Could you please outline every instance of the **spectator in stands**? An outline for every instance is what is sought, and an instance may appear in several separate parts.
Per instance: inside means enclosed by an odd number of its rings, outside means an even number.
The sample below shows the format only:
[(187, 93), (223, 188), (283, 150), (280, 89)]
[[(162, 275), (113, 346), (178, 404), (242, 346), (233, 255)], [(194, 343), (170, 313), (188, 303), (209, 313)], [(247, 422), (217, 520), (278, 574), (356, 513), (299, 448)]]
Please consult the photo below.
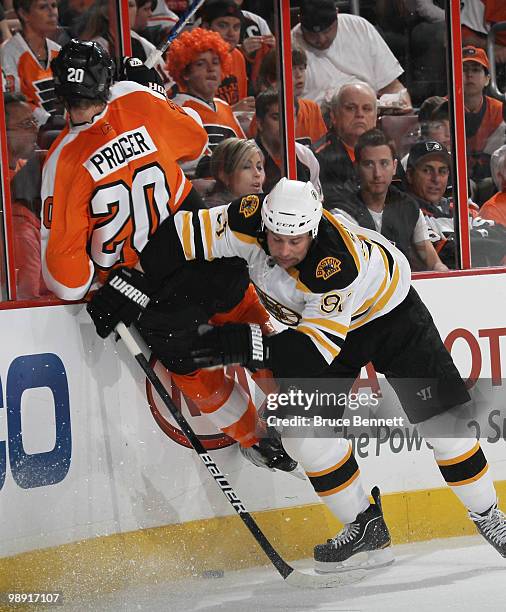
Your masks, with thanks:
[[(430, 96), (424, 100), (420, 107), (418, 112), (419, 134), (418, 141), (436, 140), (445, 146), (450, 153), (452, 149), (451, 134), (449, 118), (448, 102), (447, 99), (441, 96)], [(401, 160), (402, 166), (405, 170), (407, 166), (407, 161), (409, 154), (409, 150)]]
[(209, 0), (203, 7), (201, 14), (203, 27), (218, 33), (229, 46), (230, 66), (224, 75), (219, 87), (217, 96), (232, 106), (234, 111), (254, 111), (254, 98), (248, 95), (248, 83), (245, 58), (237, 47), (240, 41), (243, 19), (241, 11), (233, 0)]
[[(312, 100), (300, 97), (304, 88), (307, 63), (307, 54), (301, 49), (292, 47), (292, 68), (294, 97), (298, 104), (297, 114), (295, 118), (295, 136), (297, 141), (305, 145), (310, 145), (315, 143), (325, 135), (327, 130), (319, 106)], [(275, 50), (271, 50), (263, 59), (259, 74), (258, 85), (259, 91), (276, 86), (277, 80), (277, 55)], [(254, 136), (256, 132), (256, 123), (251, 123), (249, 135)]]
[(109, 11), (108, 0), (95, 0), (86, 12), (82, 13), (76, 24), (76, 32), (77, 36), (80, 40), (97, 42), (110, 54), (114, 49), (114, 41), (112, 32), (109, 21)]
[[(230, 64), (230, 55), (228, 46), (217, 32), (197, 28), (191, 31), (183, 32), (171, 45), (168, 55), (168, 68), (172, 77), (184, 92), (177, 95), (174, 100), (178, 105), (192, 109), (198, 113), (209, 136), (209, 155), (219, 142), (230, 137), (245, 138), (244, 132), (237, 121), (229, 104), (216, 96), (224, 73), (228, 73)], [(193, 174), (197, 164), (193, 162), (184, 168), (185, 172)], [(208, 177), (208, 166), (199, 170), (199, 176)]]
[[(138, 33), (134, 27), (130, 29), (132, 50), (132, 56), (137, 58), (144, 62), (156, 49), (155, 45), (146, 38)], [(168, 90), (172, 87), (173, 83), (167, 71), (163, 60), (160, 58), (154, 66), (161, 78), (164, 88)], [(143, 0), (128, 0), (129, 14), (129, 20), (130, 24), (136, 24), (136, 18), (139, 11), (139, 5)], [(150, 0), (151, 6), (155, 0)], [(144, 7), (148, 5), (144, 1)]]
[(5, 11), (3, 6), (0, 2), (0, 44), (11, 38), (12, 36), (8, 23), (5, 17)]
[[(460, 0), (461, 10), (460, 10), (462, 29), (462, 39), (465, 46), (471, 45), (480, 48), (485, 49), (487, 45), (487, 35), (490, 30), (491, 26), (497, 22), (506, 21), (506, 6), (503, 0)], [(501, 64), (506, 64), (506, 32), (501, 32), (496, 34), (495, 55), (496, 63)]]
[(256, 13), (242, 9), (244, 2), (243, 0), (234, 0), (235, 4), (240, 8), (243, 16), (243, 32), (241, 35), (241, 40), (254, 36), (261, 36), (274, 37), (266, 20), (261, 16)]
[[(109, 16), (109, 0), (97, 0), (87, 12), (83, 14), (77, 27), (79, 32), (78, 38), (81, 40), (98, 42), (109, 54), (114, 54), (114, 43), (113, 34), (111, 30)], [(152, 43), (131, 29), (131, 36), (132, 56), (137, 58), (144, 62), (155, 48)], [(161, 59), (154, 65), (160, 77), (163, 85), (166, 89), (170, 89), (173, 84), (165, 68), (164, 62)], [(129, 18), (130, 24), (134, 24), (136, 19), (137, 9), (136, 0), (128, 0)]]
[[(168, 34), (178, 20), (178, 15), (170, 5), (168, 0), (155, 0), (155, 5), (148, 21), (148, 27), (158, 27), (162, 31), (164, 31)], [(181, 10), (185, 11), (186, 6)]]
[[(264, 163), (266, 178), (263, 190), (268, 193), (281, 177), (282, 146), (280, 134), (278, 92), (274, 89), (269, 89), (257, 95), (256, 102), (257, 135), (255, 140), (263, 154), (265, 159)], [(319, 164), (313, 152), (307, 147), (295, 141), (295, 148), (297, 159), (297, 181), (311, 181), (317, 190), (321, 192), (319, 173)]]
[(414, 144), (409, 153), (406, 175), (407, 192), (415, 198), (425, 216), (426, 221), (429, 228), (429, 236), (441, 259), (451, 268), (456, 268), (454, 245), (447, 240), (454, 237), (453, 208), (450, 200), (445, 195), (450, 174), (450, 154), (442, 144), (436, 141), (426, 141)]
[(444, 9), (431, 0), (415, 0), (415, 22), (410, 34), (411, 67), (413, 88), (411, 92), (413, 96), (417, 93), (424, 97), (430, 94), (443, 94), (447, 91), (446, 72), (446, 39), (447, 35)]
[(326, 195), (334, 186), (343, 184), (350, 179), (355, 178), (354, 160), (355, 162), (354, 149), (360, 135), (376, 126), (377, 116), (377, 100), (374, 89), (368, 84), (364, 82), (343, 85), (337, 94), (331, 100), (331, 117), (332, 127), (323, 139), (316, 143), (315, 149), (320, 166), (320, 179), (322, 183), (323, 190)]
[(246, 66), (249, 82), (253, 84), (257, 81), (260, 68), (262, 61), (265, 56), (275, 45), (275, 39), (265, 19), (259, 15), (250, 11), (242, 10), (243, 0), (234, 0), (235, 4), (241, 9), (242, 17), (242, 23), (240, 39), (240, 48), (244, 55), (247, 62)]
[(439, 96), (430, 96), (424, 100), (421, 104), (417, 114), (421, 132), (423, 137), (426, 133), (424, 130), (430, 121), (433, 111), (446, 101), (446, 98)]
[(211, 174), (215, 181), (213, 189), (205, 199), (206, 205), (210, 207), (229, 203), (234, 199), (244, 195), (262, 192), (265, 178), (264, 163), (264, 157), (254, 140), (249, 140), (234, 138), (228, 138), (223, 141), (214, 149), (210, 164)]
[(358, 181), (358, 186), (349, 183), (339, 191), (335, 191), (331, 200), (324, 203), (326, 207), (343, 211), (352, 217), (354, 222), (364, 227), (378, 231), (387, 238), (405, 254), (414, 270), (432, 270), (441, 272), (448, 271), (447, 266), (442, 263), (430, 240), (427, 225), (417, 202), (411, 196), (391, 185), (396, 171), (397, 162), (394, 146), (379, 129), (371, 129), (360, 136), (355, 147), (355, 153)]
[(40, 223), (41, 202), (40, 197), (42, 157), (36, 154), (37, 123), (32, 112), (32, 109), (22, 94), (13, 94), (5, 93), (4, 97), (7, 143), (11, 184), (13, 232), (14, 244), (14, 262), (16, 273), (17, 299), (32, 299), (48, 293), (42, 278), (41, 266)]
[(436, 140), (445, 146), (450, 153), (452, 149), (451, 132), (448, 101), (445, 99), (431, 111), (430, 117), (425, 126), (422, 127), (421, 134), (423, 140)]
[(481, 218), (494, 221), (506, 227), (506, 145), (503, 145), (492, 154), (491, 159), (491, 170), (493, 179), (498, 192), (487, 201), (483, 205), (480, 209), (479, 214)]
[(134, 21), (130, 20), (131, 28), (138, 33), (149, 39), (146, 33), (150, 19), (151, 19), (157, 3), (156, 0), (136, 0), (137, 9)]
[(414, 144), (409, 152), (406, 175), (409, 193), (416, 197), (423, 211), (435, 217), (452, 217), (449, 200), (444, 197), (450, 171), (451, 156), (445, 146), (436, 141), (426, 141)]
[(6, 80), (6, 90), (13, 92), (21, 92), (26, 98), (32, 109), (36, 120), (39, 126), (45, 124), (52, 114), (62, 114), (62, 108), (58, 105), (54, 91), (54, 84), (50, 64), (51, 60), (57, 55), (60, 47), (51, 37), (55, 35), (58, 22), (58, 10), (56, 0), (49, 0), (43, 3), (36, 0), (14, 0), (14, 8), (21, 24), (21, 30), (0, 47), (0, 61)]
[[(442, 261), (451, 268), (456, 268), (455, 249), (455, 234), (452, 202), (444, 196), (450, 173), (450, 155), (444, 146), (436, 141), (426, 141), (414, 145), (409, 153), (407, 174), (408, 192), (414, 196), (425, 216), (429, 231), (429, 235)], [(492, 221), (487, 221), (475, 215), (468, 202), (472, 261), (474, 266), (499, 265), (506, 253), (506, 231)]]
[(398, 94), (402, 97), (403, 112), (411, 112), (412, 107), (409, 95), (397, 77), (403, 73), (403, 69), (375, 28), (366, 20), (358, 16), (346, 14), (338, 15), (334, 0), (303, 0), (300, 9), (300, 22), (292, 31), (292, 43), (305, 50), (308, 58), (306, 83), (303, 95), (319, 103), (337, 91), (345, 84), (358, 81), (368, 81), (376, 94)]
[(492, 186), (490, 167), (490, 155), (506, 141), (506, 125), (503, 118), (503, 103), (484, 94), (485, 89), (489, 83), (489, 62), (486, 52), (482, 49), (472, 46), (468, 46), (463, 48), (463, 78), (466, 130), (466, 147), (469, 178), (477, 185), (476, 201), (480, 204), (492, 194), (491, 190)]
[(81, 21), (83, 14), (87, 12), (95, 0), (61, 0), (58, 2), (59, 18), (59, 22), (67, 31), (71, 37), (77, 35), (77, 29), (78, 25)]

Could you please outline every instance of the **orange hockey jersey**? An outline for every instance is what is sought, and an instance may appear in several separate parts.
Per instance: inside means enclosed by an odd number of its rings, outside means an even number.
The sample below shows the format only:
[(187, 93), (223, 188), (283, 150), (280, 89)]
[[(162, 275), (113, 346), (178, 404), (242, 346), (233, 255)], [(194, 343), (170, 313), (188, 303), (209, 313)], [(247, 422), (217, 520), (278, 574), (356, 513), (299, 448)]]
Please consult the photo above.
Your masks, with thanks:
[(248, 95), (248, 84), (245, 57), (238, 49), (231, 50), (231, 57), (232, 63), (230, 73), (224, 76), (217, 93), (217, 97), (225, 101), (232, 106)]
[[(298, 111), (295, 120), (295, 137), (296, 141), (306, 146), (316, 143), (319, 140), (328, 132), (324, 122), (319, 105), (310, 99), (298, 98)], [(248, 137), (256, 137), (257, 127), (256, 116), (253, 116), (248, 132)]]
[(50, 64), (51, 60), (58, 54), (60, 46), (50, 39), (46, 39), (48, 58), (46, 64), (42, 66), (21, 34), (17, 33), (0, 48), (0, 61), (5, 75), (7, 91), (21, 92), (27, 99), (34, 110), (34, 116), (39, 125), (43, 125), (56, 108), (56, 97), (54, 91), (54, 82)]
[(43, 275), (48, 288), (64, 300), (78, 300), (85, 296), (97, 271), (102, 282), (112, 267), (119, 265), (135, 266), (141, 250), (162, 221), (178, 208), (192, 187), (176, 162), (198, 158), (207, 146), (207, 135), (193, 111), (186, 112), (161, 95), (133, 82), (118, 82), (111, 89), (111, 98), (106, 108), (89, 123), (67, 127), (52, 145), (43, 168), (42, 186), (43, 217), (41, 230)]
[[(175, 103), (184, 108), (191, 108), (200, 116), (204, 128), (208, 134), (209, 142), (207, 154), (211, 154), (213, 149), (224, 139), (232, 137), (245, 138), (245, 135), (232, 110), (231, 106), (219, 98), (214, 98), (213, 103), (210, 104), (198, 97), (185, 93), (177, 95), (174, 99)], [(183, 165), (185, 171), (191, 175), (194, 172), (197, 165), (197, 161)]]

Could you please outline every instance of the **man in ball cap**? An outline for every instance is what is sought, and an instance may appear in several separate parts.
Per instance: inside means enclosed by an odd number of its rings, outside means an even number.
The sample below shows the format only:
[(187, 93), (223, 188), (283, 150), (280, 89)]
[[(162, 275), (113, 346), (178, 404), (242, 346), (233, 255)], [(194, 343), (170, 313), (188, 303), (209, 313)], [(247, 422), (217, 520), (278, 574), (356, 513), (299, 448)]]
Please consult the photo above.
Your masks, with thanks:
[(451, 157), (446, 147), (439, 142), (434, 140), (416, 143), (412, 146), (408, 158), (406, 175), (408, 186), (408, 191), (424, 204), (428, 204), (438, 209), (440, 213), (450, 216), (444, 195), (449, 177)]
[(504, 139), (506, 126), (503, 119), (503, 103), (484, 94), (485, 89), (489, 83), (489, 61), (486, 53), (483, 49), (469, 45), (463, 48), (463, 80), (466, 127), (466, 145), (469, 177), (472, 181), (473, 194), (478, 204), (482, 204), (494, 191), (491, 177), (490, 164), (490, 155), (504, 143)]
[[(302, 0), (300, 10), (300, 22), (292, 31), (292, 43), (304, 49), (308, 57), (307, 74), (304, 96), (320, 103), (333, 92), (337, 91), (343, 84), (360, 80), (367, 80), (378, 94), (399, 92), (404, 88), (398, 79), (403, 70), (399, 63), (379, 34), (368, 21), (358, 16), (346, 14), (339, 15), (333, 0)], [(408, 95), (406, 99), (407, 108), (412, 106)]]

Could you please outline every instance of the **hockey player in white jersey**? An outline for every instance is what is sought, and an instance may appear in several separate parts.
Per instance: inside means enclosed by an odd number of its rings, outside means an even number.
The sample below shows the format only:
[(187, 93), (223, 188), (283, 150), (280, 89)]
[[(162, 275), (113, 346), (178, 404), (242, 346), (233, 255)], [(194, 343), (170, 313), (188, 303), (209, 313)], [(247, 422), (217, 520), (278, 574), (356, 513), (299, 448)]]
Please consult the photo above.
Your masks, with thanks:
[[(251, 278), (270, 313), (288, 327), (280, 333), (264, 338), (254, 326), (230, 324), (207, 328), (189, 343), (186, 357), (193, 358), (197, 368), (239, 363), (253, 370), (268, 366), (277, 378), (330, 378), (347, 390), (364, 365), (371, 361), (378, 372), (384, 373), (397, 394), (410, 421), (425, 431), (443, 478), (466, 507), (482, 536), (506, 557), (506, 517), (497, 507), (497, 497), (484, 454), (476, 438), (435, 437), (433, 424), (471, 399), (425, 305), (410, 285), (410, 267), (403, 254), (379, 234), (334, 218), (322, 208), (321, 200), (312, 184), (282, 179), (267, 196), (248, 195), (228, 205), (194, 213), (182, 211), (166, 221), (142, 253), (140, 262), (149, 280), (162, 280), (177, 272), (187, 260), (239, 256), (247, 261)], [(287, 451), (300, 462), (317, 494), (346, 527), (331, 540), (314, 548), (316, 566), (319, 571), (337, 571), (358, 565), (358, 553), (368, 552), (367, 567), (387, 564), (393, 560), (388, 529), (384, 521), (378, 487), (372, 489), (373, 503), (369, 503), (351, 447), (343, 438), (282, 437)], [(415, 378), (431, 385), (431, 393), (422, 394), (420, 385), (406, 383)], [(118, 294), (118, 310), (127, 298)]]

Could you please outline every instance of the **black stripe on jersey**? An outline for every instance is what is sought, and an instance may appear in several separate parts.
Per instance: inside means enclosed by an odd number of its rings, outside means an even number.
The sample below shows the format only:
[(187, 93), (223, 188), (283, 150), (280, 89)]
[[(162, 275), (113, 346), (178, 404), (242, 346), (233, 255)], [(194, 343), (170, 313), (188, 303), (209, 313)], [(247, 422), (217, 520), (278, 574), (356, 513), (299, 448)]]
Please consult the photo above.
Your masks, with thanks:
[(204, 248), (202, 239), (200, 221), (199, 216), (197, 212), (193, 212), (192, 217), (192, 222), (194, 238), (195, 252), (195, 259), (200, 260), (205, 259), (204, 254)]
[(208, 134), (209, 138), (209, 148), (212, 149), (218, 145), (221, 141), (227, 138), (234, 137), (238, 136), (234, 130), (228, 126), (212, 124), (205, 124), (204, 128)]
[(389, 278), (392, 279), (395, 263), (395, 261), (391, 253), (380, 244), (374, 241), (375, 240), (367, 239), (378, 247), (385, 256), (387, 260), (388, 264)]
[(52, 89), (45, 90), (39, 92), (39, 96), (42, 101), (46, 103), (50, 101), (55, 100), (57, 99), (55, 93), (54, 88)]
[(316, 493), (323, 494), (338, 489), (342, 489), (346, 487), (349, 482), (355, 475), (359, 468), (356, 460), (353, 454), (350, 454), (349, 458), (341, 465), (329, 473), (321, 476), (309, 476), (309, 479)]
[(330, 341), (340, 348), (344, 345), (345, 340), (339, 336), (335, 335), (328, 331), (323, 327), (318, 326), (318, 330), (322, 332)]
[(369, 311), (374, 304), (372, 304), (371, 307), (368, 308), (364, 311), (358, 314), (354, 315), (352, 315), (351, 319), (351, 323), (352, 323), (356, 320), (365, 316)]
[(438, 465), (439, 468), (443, 477), (447, 483), (455, 485), (466, 481), (475, 477), (483, 471), (487, 465), (487, 460), (480, 446), (478, 447), (474, 453), (462, 461), (448, 465)]

